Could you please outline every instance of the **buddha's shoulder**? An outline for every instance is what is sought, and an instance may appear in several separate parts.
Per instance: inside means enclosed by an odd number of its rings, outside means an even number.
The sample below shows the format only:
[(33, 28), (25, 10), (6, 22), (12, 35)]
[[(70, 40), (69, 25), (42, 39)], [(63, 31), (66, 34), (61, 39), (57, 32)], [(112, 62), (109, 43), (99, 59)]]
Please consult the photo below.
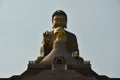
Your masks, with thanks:
[(76, 37), (75, 34), (66, 30), (65, 31), (67, 35), (67, 36), (71, 36)]

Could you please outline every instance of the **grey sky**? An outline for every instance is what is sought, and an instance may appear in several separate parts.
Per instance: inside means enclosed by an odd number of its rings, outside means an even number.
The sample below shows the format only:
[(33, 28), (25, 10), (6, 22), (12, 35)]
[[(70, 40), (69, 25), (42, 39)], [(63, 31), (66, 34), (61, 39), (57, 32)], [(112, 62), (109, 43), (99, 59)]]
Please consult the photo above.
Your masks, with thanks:
[(101, 75), (106, 75), (109, 77), (120, 77), (120, 68), (119, 70), (120, 64), (120, 12), (120, 1), (118, 0), (0, 0), (0, 64), (0, 77), (9, 77), (13, 75), (18, 75), (25, 71), (27, 68), (28, 61), (33, 60), (35, 60), (40, 54), (39, 55), (39, 50), (42, 38), (42, 33), (47, 30), (51, 30), (51, 16), (53, 12), (59, 9), (63, 10), (67, 13), (68, 17), (68, 26), (67, 30), (68, 30), (76, 34), (79, 46), (80, 54), (80, 56), (84, 58), (86, 60), (90, 60), (92, 67), (93, 70), (97, 73)]

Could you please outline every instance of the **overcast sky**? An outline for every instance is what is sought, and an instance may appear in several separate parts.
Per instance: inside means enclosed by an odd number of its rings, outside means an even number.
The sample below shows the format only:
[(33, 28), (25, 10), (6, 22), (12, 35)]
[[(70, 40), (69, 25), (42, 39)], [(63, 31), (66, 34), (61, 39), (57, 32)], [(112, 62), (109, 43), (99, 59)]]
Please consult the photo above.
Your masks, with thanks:
[(78, 42), (80, 52), (80, 56), (84, 58), (84, 60), (90, 60), (92, 69), (97, 73), (100, 75), (106, 75), (109, 77), (119, 77), (120, 79), (120, 0), (0, 0), (0, 78), (5, 77), (10, 77), (13, 75), (19, 75), (24, 72), (27, 68), (28, 62), (29, 61), (35, 60), (38, 56), (40, 56), (39, 50), (42, 39), (42, 34), (44, 31), (51, 30), (51, 17), (54, 11), (59, 10), (59, 9), (63, 10), (67, 13), (68, 17), (68, 21), (67, 30), (75, 34), (76, 34)]

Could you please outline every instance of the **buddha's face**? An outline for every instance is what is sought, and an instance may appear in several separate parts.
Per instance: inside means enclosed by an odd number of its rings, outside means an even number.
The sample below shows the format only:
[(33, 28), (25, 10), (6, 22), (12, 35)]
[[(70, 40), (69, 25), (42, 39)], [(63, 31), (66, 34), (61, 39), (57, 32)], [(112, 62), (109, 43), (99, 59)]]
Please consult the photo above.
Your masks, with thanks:
[(61, 15), (58, 15), (54, 16), (52, 20), (52, 24), (53, 28), (61, 27), (64, 28), (66, 27), (67, 22), (65, 18), (66, 17)]

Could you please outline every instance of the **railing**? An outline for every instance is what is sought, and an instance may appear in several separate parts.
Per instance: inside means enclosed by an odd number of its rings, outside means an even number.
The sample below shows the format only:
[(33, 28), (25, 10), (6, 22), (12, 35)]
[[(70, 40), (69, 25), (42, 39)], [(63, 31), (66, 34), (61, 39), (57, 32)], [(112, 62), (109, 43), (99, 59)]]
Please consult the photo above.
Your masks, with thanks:
[(90, 64), (90, 61), (84, 61), (84, 64)]
[(29, 64), (35, 64), (37, 62), (35, 61), (29, 61)]

